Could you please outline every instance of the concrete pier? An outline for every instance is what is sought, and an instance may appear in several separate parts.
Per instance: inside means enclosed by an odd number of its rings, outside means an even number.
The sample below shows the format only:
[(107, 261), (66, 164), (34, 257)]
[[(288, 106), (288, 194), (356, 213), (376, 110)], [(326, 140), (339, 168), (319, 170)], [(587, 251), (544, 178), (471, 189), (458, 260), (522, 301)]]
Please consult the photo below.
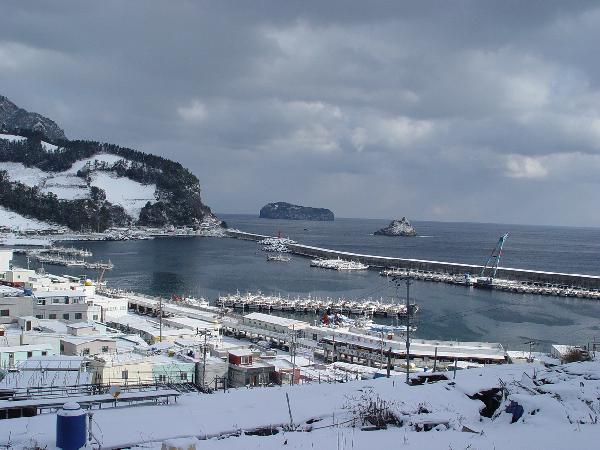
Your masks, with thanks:
[[(359, 254), (297, 244), (287, 244), (286, 247), (294, 254), (312, 258), (343, 259), (357, 261), (378, 269), (391, 269), (396, 268), (428, 272), (445, 273), (453, 275), (462, 275), (466, 273), (478, 275), (484, 266), (458, 263), (422, 260)], [(564, 285), (576, 288), (587, 289), (600, 289), (600, 276), (539, 271), (502, 267), (498, 267), (496, 278), (524, 282), (546, 283), (556, 285)], [(245, 240), (258, 241), (272, 236), (249, 233), (236, 230), (227, 230), (228, 237)]]

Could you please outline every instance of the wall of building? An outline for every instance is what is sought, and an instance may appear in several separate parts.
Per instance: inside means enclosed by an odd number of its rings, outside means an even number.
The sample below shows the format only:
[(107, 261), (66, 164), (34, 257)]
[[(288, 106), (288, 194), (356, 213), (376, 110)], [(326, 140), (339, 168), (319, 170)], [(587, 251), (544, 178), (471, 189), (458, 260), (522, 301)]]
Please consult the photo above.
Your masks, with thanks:
[(34, 303), (33, 308), (33, 315), (40, 319), (56, 319), (69, 322), (94, 321), (100, 320), (100, 306), (90, 306), (85, 303), (59, 304), (51, 304), (41, 305), (37, 303)]
[(0, 297), (0, 324), (5, 324), (17, 321), (17, 317), (24, 316), (29, 316), (33, 315), (33, 298), (28, 296), (24, 296), (20, 297)]
[(116, 342), (112, 340), (99, 340), (87, 341), (79, 343), (73, 342), (66, 340), (61, 340), (60, 347), (61, 345), (61, 354), (71, 356), (91, 356), (109, 353), (116, 353)]
[(10, 268), (10, 262), (12, 261), (13, 257), (13, 251), (10, 249), (0, 249), (0, 271), (3, 272), (8, 271)]

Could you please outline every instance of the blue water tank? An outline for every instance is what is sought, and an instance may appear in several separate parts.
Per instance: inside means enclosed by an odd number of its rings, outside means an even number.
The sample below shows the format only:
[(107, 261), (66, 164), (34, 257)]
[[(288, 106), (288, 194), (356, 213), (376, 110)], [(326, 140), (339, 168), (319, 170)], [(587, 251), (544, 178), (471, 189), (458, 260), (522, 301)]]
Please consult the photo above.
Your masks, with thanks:
[(32, 289), (30, 288), (24, 288), (24, 295), (29, 296), (31, 296), (33, 293)]
[(70, 402), (63, 405), (62, 409), (58, 411), (57, 416), (56, 441), (56, 447), (66, 450), (77, 450), (86, 445), (86, 412), (80, 408), (79, 404)]

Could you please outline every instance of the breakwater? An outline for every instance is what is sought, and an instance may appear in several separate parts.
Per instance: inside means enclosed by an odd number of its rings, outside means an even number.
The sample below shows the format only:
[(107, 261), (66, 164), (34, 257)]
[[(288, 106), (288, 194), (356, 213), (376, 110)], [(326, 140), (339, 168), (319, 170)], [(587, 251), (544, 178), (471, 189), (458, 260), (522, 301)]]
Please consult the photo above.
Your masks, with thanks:
[[(286, 245), (290, 252), (294, 254), (311, 258), (319, 258), (334, 259), (338, 258), (360, 262), (376, 269), (399, 269), (423, 272), (444, 273), (454, 275), (462, 275), (467, 273), (478, 275), (484, 266), (470, 264), (402, 258), (360, 254), (323, 248), (294, 243)], [(540, 271), (513, 268), (499, 267), (496, 276), (500, 279), (522, 282), (567, 286), (575, 288), (596, 290), (600, 290), (600, 276)], [(232, 238), (254, 241), (260, 241), (273, 236), (250, 233), (237, 230), (227, 230), (226, 234)]]

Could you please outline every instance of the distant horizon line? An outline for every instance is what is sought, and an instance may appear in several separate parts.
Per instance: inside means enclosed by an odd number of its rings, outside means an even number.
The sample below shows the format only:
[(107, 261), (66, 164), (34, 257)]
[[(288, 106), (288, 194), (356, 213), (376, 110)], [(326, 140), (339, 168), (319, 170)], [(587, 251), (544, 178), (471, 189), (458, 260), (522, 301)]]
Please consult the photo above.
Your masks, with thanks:
[[(412, 223), (434, 222), (435, 223), (453, 223), (458, 224), (462, 223), (469, 224), (494, 225), (511, 226), (542, 227), (567, 228), (590, 229), (600, 229), (600, 225), (565, 225), (543, 224), (519, 223), (490, 222), (478, 221), (441, 219), (437, 220), (429, 219), (411, 219), (407, 217), (408, 220)], [(316, 221), (306, 220), (306, 222), (333, 222), (336, 220), (374, 220), (387, 221), (396, 220), (398, 219), (363, 217), (342, 217), (335, 216), (334, 221)], [(226, 216), (247, 216), (259, 219), (259, 215), (256, 213), (219, 213), (212, 211), (217, 217)], [(284, 220), (292, 222), (302, 222), (302, 220), (286, 219), (276, 219), (262, 218), (265, 220)]]

